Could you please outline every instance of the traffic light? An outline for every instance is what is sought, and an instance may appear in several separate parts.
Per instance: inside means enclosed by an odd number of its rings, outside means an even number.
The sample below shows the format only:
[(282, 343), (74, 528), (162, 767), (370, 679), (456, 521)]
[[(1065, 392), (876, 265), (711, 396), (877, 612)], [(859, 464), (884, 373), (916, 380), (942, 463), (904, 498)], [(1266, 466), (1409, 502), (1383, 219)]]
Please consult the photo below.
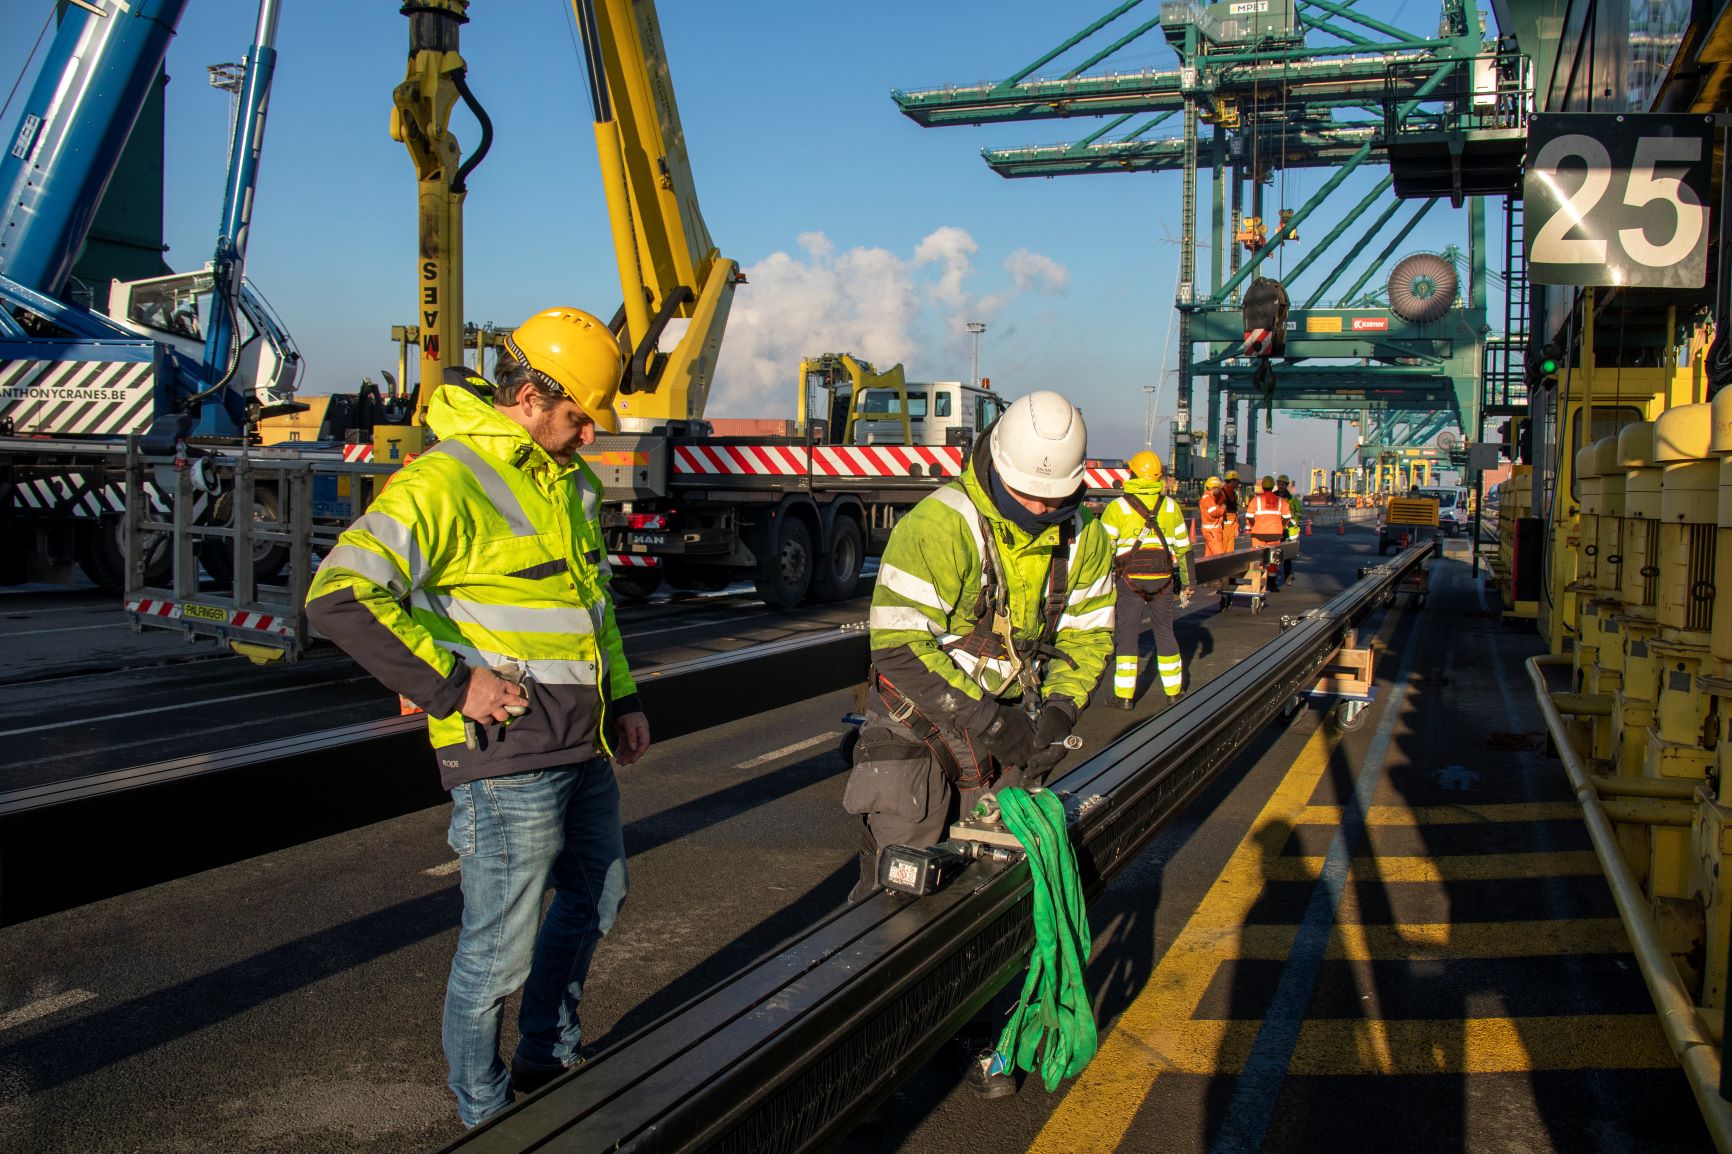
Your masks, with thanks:
[(1499, 425), (1498, 432), (1500, 441), (1499, 448), (1502, 455), (1513, 462), (1531, 463), (1533, 452), (1532, 430), (1534, 425), (1531, 419), (1523, 417), (1515, 417)]
[(1556, 386), (1558, 373), (1562, 367), (1562, 354), (1556, 344), (1549, 342), (1537, 350), (1529, 349), (1526, 365), (1526, 383), (1530, 392), (1539, 389), (1550, 389)]

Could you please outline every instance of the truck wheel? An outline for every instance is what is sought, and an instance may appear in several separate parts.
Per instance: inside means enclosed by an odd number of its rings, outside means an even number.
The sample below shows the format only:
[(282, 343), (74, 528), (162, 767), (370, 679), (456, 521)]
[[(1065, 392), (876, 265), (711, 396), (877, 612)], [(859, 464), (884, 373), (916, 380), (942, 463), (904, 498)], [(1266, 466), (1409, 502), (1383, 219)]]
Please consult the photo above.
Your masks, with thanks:
[(864, 553), (863, 539), (859, 527), (851, 518), (839, 515), (834, 524), (833, 538), (829, 552), (821, 558), (814, 577), (815, 593), (819, 600), (829, 602), (843, 601), (853, 597), (857, 590)]
[(660, 572), (653, 570), (641, 573), (615, 570), (609, 584), (609, 589), (614, 598), (629, 601), (645, 601), (658, 590), (663, 582)]
[(805, 597), (812, 580), (814, 555), (810, 532), (800, 519), (783, 512), (773, 552), (766, 560), (754, 584), (759, 595), (771, 607), (787, 609), (797, 607)]
[[(255, 541), (253, 552), (254, 581), (263, 583), (276, 580), (287, 566), (290, 556), (289, 545), (278, 542)], [(233, 585), (234, 575), (231, 543), (225, 539), (210, 539), (200, 547), (198, 557), (206, 572), (220, 585)], [(253, 517), (254, 522), (280, 520), (281, 507), (276, 493), (270, 489), (261, 487), (254, 490)], [(213, 524), (230, 525), (234, 523), (234, 494), (228, 493), (219, 498), (213, 511)]]
[[(118, 517), (104, 519), (79, 533), (75, 545), (78, 564), (83, 574), (107, 594), (124, 593), (126, 577), (124, 520)], [(167, 584), (172, 576), (173, 551), (167, 534), (153, 533), (141, 536), (141, 545), (145, 552), (144, 580), (147, 585), (160, 586)]]

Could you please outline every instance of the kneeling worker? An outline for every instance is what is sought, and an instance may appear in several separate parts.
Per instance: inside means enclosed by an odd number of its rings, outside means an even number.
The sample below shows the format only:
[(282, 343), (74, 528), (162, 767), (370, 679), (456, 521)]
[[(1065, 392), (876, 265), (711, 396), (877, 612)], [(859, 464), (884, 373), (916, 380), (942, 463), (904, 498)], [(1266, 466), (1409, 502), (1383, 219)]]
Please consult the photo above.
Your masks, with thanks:
[[(982, 793), (1011, 786), (1038, 786), (1066, 753), (1063, 747), (1100, 676), (1113, 642), (1112, 548), (1098, 521), (1082, 508), (1086, 431), (1081, 413), (1060, 394), (1043, 391), (1019, 399), (977, 439), (963, 476), (925, 497), (897, 523), (883, 551), (870, 613), (871, 691), (842, 804), (863, 821), (859, 879), (850, 901), (879, 893), (879, 855), (883, 846), (929, 847), (944, 839), (949, 824), (970, 811)], [(991, 1068), (991, 1051), (968, 1072), (971, 1088), (994, 1097), (1015, 1086), (1009, 1075)]]
[(1155, 453), (1145, 450), (1134, 455), (1128, 462), (1130, 473), (1122, 496), (1105, 508), (1100, 521), (1114, 543), (1116, 588), (1114, 696), (1121, 709), (1134, 708), (1139, 671), (1140, 639), (1145, 615), (1152, 621), (1160, 679), (1168, 699), (1179, 697), (1184, 684), (1181, 657), (1173, 627), (1175, 594), (1180, 609), (1189, 604), (1196, 584), (1188, 529), (1179, 503), (1165, 492), (1163, 463)]
[[(625, 361), (606, 324), (577, 309), (556, 308), (537, 313), (507, 337), (493, 384), (454, 368), (433, 395), (426, 422), (440, 441), (401, 470), (324, 558), (309, 592), (308, 619), (385, 685), (425, 709), (442, 783), (454, 799), (448, 840), (460, 863), (463, 913), (444, 1006), (443, 1043), (461, 1121), (473, 1127), (582, 1060), (578, 1007), (594, 950), (613, 923), (626, 891), (626, 863), (613, 765), (634, 763), (649, 746), (649, 730), (626, 664), (608, 588), (609, 574), (597, 512), (602, 486), (576, 453), (616, 425), (613, 404)], [(521, 985), (520, 1041), (508, 1071), (497, 1052), (504, 1002)], [(555, 896), (543, 922), (542, 899), (550, 886)]]

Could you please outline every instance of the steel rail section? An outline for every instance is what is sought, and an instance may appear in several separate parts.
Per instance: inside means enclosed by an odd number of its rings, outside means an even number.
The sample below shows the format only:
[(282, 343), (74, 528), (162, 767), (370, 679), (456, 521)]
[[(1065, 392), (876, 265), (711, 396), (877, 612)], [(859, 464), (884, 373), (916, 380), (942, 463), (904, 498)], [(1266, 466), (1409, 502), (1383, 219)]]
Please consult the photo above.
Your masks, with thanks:
[[(447, 802), (427, 743), (425, 717), (413, 714), (0, 793), (0, 925), (5, 925)], [(674, 738), (864, 682), (868, 659), (864, 623), (633, 671), (658, 741)], [(315, 782), (342, 783), (312, 799), (306, 787)]]
[[(1028, 866), (975, 862), (934, 895), (916, 899), (888, 893), (832, 912), (811, 928), (446, 1148), (452, 1154), (524, 1154), (531, 1151), (719, 1152), (792, 1154), (832, 1146), (1022, 970), (1033, 936)], [(1279, 637), (1236, 668), (1233, 679), (1216, 679), (1090, 758), (1051, 785), (1063, 796), (1086, 887), (1092, 897), (1169, 821), (1180, 813), (1318, 671), (1366, 615), (1393, 602), (1396, 583), (1434, 551), (1429, 541), (1406, 549), (1321, 608), (1292, 621)]]

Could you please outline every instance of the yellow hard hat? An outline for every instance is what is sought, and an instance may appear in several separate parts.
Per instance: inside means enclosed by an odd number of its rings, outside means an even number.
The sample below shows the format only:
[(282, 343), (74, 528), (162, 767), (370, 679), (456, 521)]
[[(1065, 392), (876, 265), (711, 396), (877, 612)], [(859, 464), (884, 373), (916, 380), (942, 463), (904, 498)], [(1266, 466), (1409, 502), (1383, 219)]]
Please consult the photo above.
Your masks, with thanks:
[(1229, 470), (1225, 475), (1225, 481), (1235, 482), (1241, 479), (1239, 472), (1236, 470)]
[(1143, 450), (1134, 454), (1127, 462), (1129, 470), (1133, 476), (1146, 480), (1158, 480), (1163, 476), (1164, 468), (1162, 461), (1153, 451)]
[(1218, 476), (1209, 476), (1204, 483), (1205, 490), (1212, 490), (1222, 487), (1222, 479)]
[(1275, 487), (1275, 479), (1271, 476), (1265, 475), (1259, 482), (1261, 489), (1272, 491)]
[(618, 342), (608, 326), (592, 314), (575, 308), (555, 307), (534, 314), (505, 339), (506, 351), (526, 365), (539, 378), (562, 389), (605, 432), (614, 433), (619, 428), (613, 405), (626, 365)]
[(1288, 475), (1282, 474), (1277, 477), (1277, 484), (1284, 486), (1291, 484), (1291, 480)]

